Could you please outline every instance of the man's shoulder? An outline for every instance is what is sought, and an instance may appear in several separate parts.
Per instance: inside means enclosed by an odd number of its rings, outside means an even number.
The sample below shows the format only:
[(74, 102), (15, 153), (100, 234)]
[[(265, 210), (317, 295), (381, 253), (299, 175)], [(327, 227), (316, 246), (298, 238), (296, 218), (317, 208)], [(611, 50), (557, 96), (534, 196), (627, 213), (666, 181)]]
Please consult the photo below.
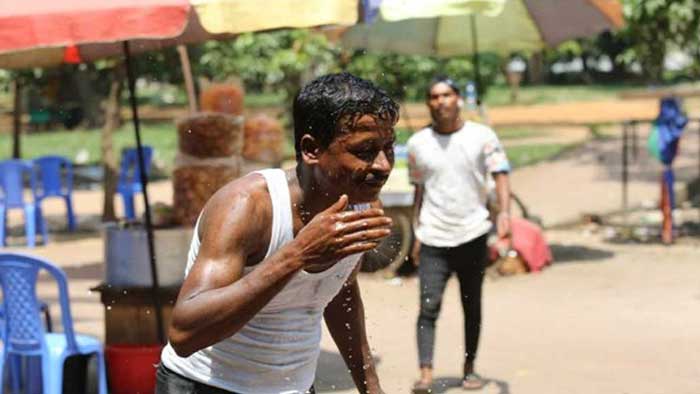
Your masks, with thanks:
[(250, 197), (256, 198), (269, 194), (264, 176), (262, 174), (253, 172), (239, 178), (237, 178), (228, 182), (215, 193), (212, 199), (223, 199), (224, 202), (230, 205), (233, 204), (230, 200), (232, 198), (240, 199), (241, 198), (246, 199)]
[(462, 130), (467, 131), (472, 131), (482, 133), (494, 133), (494, 130), (489, 126), (483, 123), (475, 122), (476, 121), (467, 120), (469, 121), (465, 121)]
[(466, 138), (472, 140), (489, 140), (497, 136), (494, 130), (489, 126), (481, 123), (470, 121), (466, 121), (459, 134), (462, 138)]
[(425, 127), (413, 133), (409, 138), (407, 142), (407, 145), (411, 146), (415, 146), (416, 144), (420, 144), (420, 142), (426, 140), (424, 139), (429, 138), (432, 134), (432, 128), (430, 127)]
[[(222, 224), (238, 223), (246, 218), (258, 218), (262, 219), (271, 215), (271, 201), (265, 179), (260, 173), (251, 173), (231, 181), (226, 184), (217, 191), (209, 200), (204, 207), (204, 213), (210, 221), (211, 219)], [(244, 222), (251, 226), (250, 230), (254, 230), (255, 220), (246, 221)]]

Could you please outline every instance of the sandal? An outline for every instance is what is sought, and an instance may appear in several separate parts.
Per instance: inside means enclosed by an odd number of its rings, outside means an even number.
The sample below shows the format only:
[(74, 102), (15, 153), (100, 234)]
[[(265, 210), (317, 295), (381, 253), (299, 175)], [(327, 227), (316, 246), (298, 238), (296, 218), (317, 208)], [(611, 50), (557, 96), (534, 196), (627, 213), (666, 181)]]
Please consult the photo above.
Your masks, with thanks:
[(484, 387), (486, 383), (484, 379), (479, 375), (473, 372), (472, 373), (466, 374), (463, 379), (462, 384), (463, 389), (468, 390), (478, 390)]
[(422, 381), (417, 381), (414, 385), (412, 391), (413, 394), (432, 394), (432, 388), (430, 383), (426, 383)]

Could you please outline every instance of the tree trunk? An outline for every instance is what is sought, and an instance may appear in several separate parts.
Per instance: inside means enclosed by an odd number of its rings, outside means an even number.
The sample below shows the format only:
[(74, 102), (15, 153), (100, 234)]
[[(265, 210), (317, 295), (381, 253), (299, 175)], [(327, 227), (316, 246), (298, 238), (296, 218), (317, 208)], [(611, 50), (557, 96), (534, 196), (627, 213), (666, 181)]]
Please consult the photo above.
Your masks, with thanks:
[(103, 184), (104, 196), (102, 218), (102, 222), (112, 221), (116, 220), (114, 205), (114, 199), (118, 178), (118, 170), (116, 157), (113, 144), (113, 132), (120, 126), (121, 120), (120, 114), (121, 110), (120, 99), (123, 86), (123, 78), (124, 74), (122, 65), (120, 64), (115, 67), (106, 106), (105, 122), (101, 134), (101, 147), (102, 163), (104, 171)]
[(96, 72), (93, 68), (89, 68), (82, 70), (76, 67), (74, 70), (75, 85), (78, 92), (80, 103), (84, 111), (84, 120), (86, 128), (95, 128), (104, 122), (103, 117), (104, 115), (103, 110), (100, 106), (101, 97), (95, 89)]
[(589, 52), (587, 51), (582, 51), (580, 58), (582, 62), (582, 79), (585, 84), (589, 85), (593, 83), (593, 77), (592, 77), (590, 68), (587, 62), (589, 59)]
[(545, 66), (543, 51), (539, 51), (532, 54), (529, 60), (528, 65), (528, 77), (530, 84), (540, 84), (544, 82), (545, 78)]

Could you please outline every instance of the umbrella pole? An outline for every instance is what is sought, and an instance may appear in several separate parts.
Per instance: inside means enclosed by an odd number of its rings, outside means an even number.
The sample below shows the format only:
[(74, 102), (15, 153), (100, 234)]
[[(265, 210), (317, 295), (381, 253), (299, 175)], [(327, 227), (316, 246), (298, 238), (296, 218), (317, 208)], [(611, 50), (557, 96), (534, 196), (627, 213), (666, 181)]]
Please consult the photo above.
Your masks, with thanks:
[(477, 94), (477, 103), (480, 104), (482, 100), (481, 98), (482, 90), (482, 86), (481, 79), (478, 42), (476, 20), (476, 16), (473, 14), (470, 15), (472, 41), (473, 57), (474, 76)]
[(13, 115), (13, 138), (12, 155), (13, 159), (21, 159), (21, 112), (22, 111), (21, 104), (21, 94), (22, 86), (18, 76), (15, 76), (13, 83), (14, 102)]
[(129, 94), (129, 99), (133, 116), (132, 117), (135, 133), (140, 173), (140, 180), (142, 185), (145, 208), (145, 217), (149, 258), (151, 268), (152, 282), (152, 299), (155, 309), (158, 339), (160, 344), (164, 344), (165, 342), (163, 331), (163, 319), (160, 298), (158, 294), (159, 286), (154, 243), (154, 238), (151, 219), (151, 215), (147, 187), (147, 177), (145, 171), (145, 161), (143, 156), (140, 129), (140, 124), (136, 99), (136, 88), (128, 41), (123, 41), (123, 47), (127, 75)]

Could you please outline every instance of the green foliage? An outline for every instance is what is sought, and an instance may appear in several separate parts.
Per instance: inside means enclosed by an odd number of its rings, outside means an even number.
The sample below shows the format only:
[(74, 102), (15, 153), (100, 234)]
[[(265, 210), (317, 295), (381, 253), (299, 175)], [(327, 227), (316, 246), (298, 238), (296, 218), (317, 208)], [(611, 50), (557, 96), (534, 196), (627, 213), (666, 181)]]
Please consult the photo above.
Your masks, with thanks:
[[(137, 55), (134, 58), (133, 66), (135, 74), (140, 78), (144, 78), (148, 80), (163, 82), (174, 84), (182, 85), (184, 81), (182, 70), (178, 53), (175, 47), (172, 47), (157, 51), (152, 51)], [(107, 68), (112, 68), (115, 64), (105, 63), (100, 65)]]
[(700, 4), (695, 0), (624, 0), (624, 13), (629, 26), (625, 32), (633, 42), (633, 46), (622, 54), (623, 59), (628, 62), (638, 61), (642, 67), (643, 73), (653, 80), (661, 82), (663, 75), (663, 63), (665, 55), (670, 49), (678, 48), (689, 50), (695, 58), (695, 69), (700, 58)]
[(333, 47), (323, 35), (302, 29), (242, 34), (232, 41), (211, 41), (204, 44), (201, 49), (202, 53), (195, 71), (198, 75), (205, 74), (221, 81), (234, 76), (243, 81), (247, 90), (258, 92), (271, 92), (284, 95), (285, 100), (289, 102), (298, 89), (307, 81), (319, 75), (338, 70), (337, 62), (338, 50)]
[(374, 82), (386, 90), (389, 95), (401, 101), (407, 98), (416, 99), (423, 96), (424, 88), (438, 69), (438, 62), (434, 59), (427, 56), (387, 54), (375, 54), (357, 50), (352, 56), (346, 70), (356, 75)]
[[(474, 70), (471, 56), (459, 56), (448, 58), (441, 58), (418, 55), (405, 55), (385, 53), (371, 53), (363, 51), (355, 51), (346, 67), (346, 71), (375, 82), (384, 89), (393, 97), (401, 101), (406, 100), (410, 101), (423, 100), (425, 96), (425, 90), (431, 79), (437, 75), (443, 74), (449, 76), (460, 86), (465, 86), (468, 80), (474, 80)], [(494, 54), (481, 54), (480, 59), (481, 80), (484, 88), (490, 86), (499, 74), (501, 58)]]

